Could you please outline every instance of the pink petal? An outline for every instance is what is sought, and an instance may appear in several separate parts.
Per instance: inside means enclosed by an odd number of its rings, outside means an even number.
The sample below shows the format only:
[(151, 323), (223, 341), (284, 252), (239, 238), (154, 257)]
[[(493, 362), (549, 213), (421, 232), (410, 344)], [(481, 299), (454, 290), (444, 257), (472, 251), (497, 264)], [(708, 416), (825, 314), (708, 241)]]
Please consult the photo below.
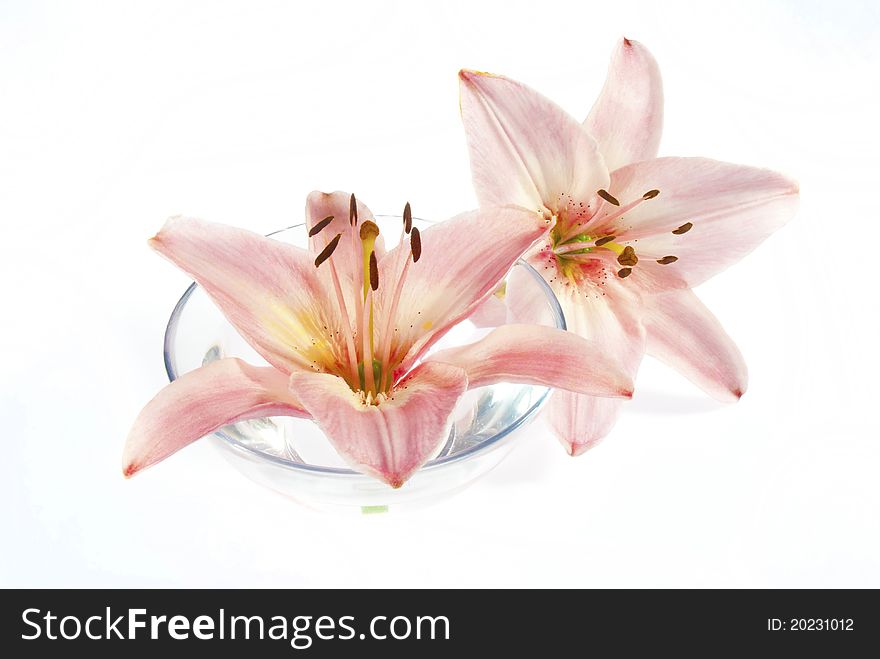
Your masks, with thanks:
[[(493, 293), (516, 261), (547, 230), (547, 222), (535, 213), (512, 207), (497, 207), (466, 213), (429, 227), (421, 235), (421, 258), (410, 266), (390, 332), (393, 337), (390, 362), (405, 372), (414, 361), (448, 330), (475, 310), (477, 306)], [(380, 284), (377, 292), (378, 318), (383, 318), (399, 277), (400, 249), (398, 245), (379, 262)], [(409, 250), (408, 242), (402, 248)]]
[(123, 454), (123, 474), (128, 477), (164, 459), (193, 442), (225, 425), (243, 420), (271, 416), (308, 417), (299, 402), (288, 390), (288, 376), (272, 367), (256, 367), (234, 358), (219, 360), (184, 374), (161, 390), (145, 407), (138, 416), (128, 436)]
[(546, 417), (555, 434), (571, 456), (578, 456), (597, 445), (611, 430), (616, 422), (623, 399), (598, 397), (563, 391), (554, 391), (546, 408)]
[[(342, 234), (339, 245), (334, 252), (333, 259), (341, 277), (345, 276), (360, 280), (362, 269), (362, 259), (354, 260), (353, 255), (362, 253), (361, 243), (357, 232), (350, 229), (350, 193), (339, 191), (328, 193), (313, 191), (308, 195), (306, 203), (306, 227), (310, 229), (326, 218), (331, 216), (335, 218), (317, 234), (309, 239), (309, 250), (317, 255), (338, 234)], [(373, 214), (365, 204), (357, 200), (358, 222), (373, 218)], [(378, 258), (385, 253), (384, 238), (380, 235), (376, 242), (375, 249)], [(356, 249), (352, 249), (352, 242), (356, 243)]]
[[(506, 281), (505, 304), (507, 308), (508, 322), (552, 326), (557, 325), (556, 307), (554, 303), (558, 302), (555, 291), (548, 282), (547, 271), (543, 270), (544, 264), (532, 254), (525, 257), (534, 272), (524, 267), (514, 267)], [(547, 288), (554, 299), (552, 303), (548, 295)], [(541, 283), (537, 282), (540, 277)]]
[(645, 314), (643, 318), (648, 332), (647, 349), (649, 353), (670, 365), (718, 400), (732, 402), (738, 401), (747, 388), (747, 368), (739, 350), (715, 317), (692, 291), (675, 291), (669, 293), (645, 297)]
[(567, 286), (558, 280), (551, 285), (558, 298), (566, 320), (568, 330), (578, 335), (591, 340), (602, 353), (614, 359), (628, 376), (634, 377), (645, 351), (645, 330), (641, 320), (642, 310), (642, 297), (626, 286), (624, 281), (611, 278), (601, 287), (590, 284), (581, 287)]
[(570, 332), (546, 326), (509, 324), (498, 327), (476, 343), (440, 351), (428, 357), (427, 362), (441, 362), (459, 367), (468, 374), (469, 389), (499, 382), (508, 382), (553, 387), (599, 396), (631, 397), (633, 387), (632, 378), (621, 370), (614, 355), (606, 353), (595, 343)]
[(582, 125), (551, 101), (523, 84), (503, 77), (463, 69), (460, 73), (461, 111), (469, 147), (472, 173), (477, 195), (481, 206), (515, 204), (531, 209), (548, 209), (553, 212), (569, 203), (589, 199), (598, 189), (608, 187), (607, 170), (593, 140)]
[[(574, 288), (557, 283), (553, 285), (564, 311), (569, 330), (591, 339), (602, 348), (602, 353), (617, 361), (618, 368), (634, 379), (645, 350), (645, 330), (641, 320), (641, 296), (623, 286), (624, 282), (611, 279), (604, 286), (605, 294), (597, 287)], [(609, 432), (615, 423), (622, 399), (604, 398), (555, 390), (547, 409), (548, 420), (557, 437), (567, 448), (571, 455), (579, 455), (595, 445)]]
[(468, 319), (471, 322), (477, 327), (483, 328), (496, 327), (505, 323), (507, 319), (507, 307), (504, 301), (495, 294), (489, 296), (480, 304), (475, 309)]
[(291, 375), (291, 386), (340, 455), (356, 469), (375, 477), (397, 489), (439, 451), (448, 436), (453, 408), (467, 388), (467, 378), (462, 370), (445, 364), (427, 363), (416, 368), (398, 383), (390, 397), (377, 405), (366, 404), (360, 394), (353, 393), (343, 380), (333, 375), (301, 372)]
[[(593, 274), (597, 280), (587, 277), (574, 284), (558, 270), (545, 271), (546, 259), (544, 253), (535, 253), (529, 256), (530, 265), (548, 279), (548, 285), (559, 302), (568, 330), (592, 342), (596, 349), (613, 358), (627, 376), (634, 376), (645, 352), (645, 330), (641, 320), (642, 295), (638, 289), (627, 284), (628, 280), (622, 280), (612, 275)], [(515, 268), (508, 279), (506, 300), (510, 317), (515, 323), (552, 322), (546, 296), (542, 290), (531, 281), (532, 275), (524, 268)]]
[(658, 66), (650, 52), (641, 43), (623, 38), (619, 43), (612, 57), (604, 86), (583, 125), (596, 141), (608, 167), (612, 171), (628, 164), (656, 157), (661, 137), (663, 116), (663, 96), (662, 83)]
[[(153, 248), (185, 271), (199, 283), (239, 332), (269, 363), (286, 372), (312, 366), (314, 362), (328, 369), (345, 362), (344, 344), (327, 346), (323, 338), (338, 328), (340, 317), (326, 269), (316, 270), (313, 256), (304, 250), (245, 230), (189, 218), (176, 217), (170, 219), (150, 243)], [(313, 343), (314, 337), (322, 340)]]
[[(798, 205), (798, 186), (794, 181), (772, 171), (700, 158), (661, 158), (631, 165), (613, 172), (610, 191), (622, 204), (640, 197), (647, 191), (656, 189), (660, 191), (658, 196), (643, 203), (616, 220), (606, 223), (598, 215), (586, 230), (600, 234), (611, 232), (621, 242), (632, 242), (640, 261), (633, 274), (644, 271), (659, 282), (669, 278), (683, 286), (695, 286), (742, 258), (794, 215)], [(658, 265), (655, 260), (674, 255), (679, 260), (671, 265)], [(686, 233), (679, 235), (671, 233), (686, 223), (694, 225)]]

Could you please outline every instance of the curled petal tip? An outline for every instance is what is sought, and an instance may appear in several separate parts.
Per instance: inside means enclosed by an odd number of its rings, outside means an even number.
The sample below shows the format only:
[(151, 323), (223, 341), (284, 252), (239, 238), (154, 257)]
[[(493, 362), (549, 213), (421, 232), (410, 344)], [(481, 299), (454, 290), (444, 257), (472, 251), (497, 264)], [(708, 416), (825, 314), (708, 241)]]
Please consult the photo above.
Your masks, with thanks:
[(577, 457), (585, 453), (597, 445), (600, 441), (597, 440), (581, 443), (574, 441), (566, 441), (565, 443), (568, 455), (571, 457)]
[(139, 472), (140, 468), (133, 462), (125, 463), (122, 471), (124, 478), (129, 479)]
[(475, 70), (469, 69), (462, 69), (458, 72), (460, 83), (465, 84), (475, 84), (476, 80), (481, 74), (481, 72)]
[(633, 396), (634, 391), (630, 388), (631, 389), (626, 389), (622, 390), (622, 397), (627, 399), (631, 399)]
[(167, 218), (164, 224), (155, 235), (147, 240), (148, 246), (157, 251), (166, 242), (169, 229), (173, 230), (182, 223), (180, 222), (187, 220), (181, 215), (175, 215)]
[(623, 46), (630, 47), (634, 44), (631, 40), (624, 36), (622, 39)]
[(732, 390), (733, 395), (736, 397), (737, 401), (742, 398), (744, 394), (744, 390), (740, 388), (735, 388), (737, 389)]
[(472, 82), (479, 78), (501, 78), (502, 76), (488, 72), (470, 69), (461, 69), (459, 72), (459, 79), (465, 82)]

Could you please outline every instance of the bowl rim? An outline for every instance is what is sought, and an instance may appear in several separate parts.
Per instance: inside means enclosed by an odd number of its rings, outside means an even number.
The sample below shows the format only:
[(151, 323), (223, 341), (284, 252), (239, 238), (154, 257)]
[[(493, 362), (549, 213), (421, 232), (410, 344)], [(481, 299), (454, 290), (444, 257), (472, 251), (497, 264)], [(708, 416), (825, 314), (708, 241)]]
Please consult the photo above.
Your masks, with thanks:
[[(455, 454), (432, 459), (420, 468), (419, 472), (441, 468), (480, 454), (501, 444), (503, 440), (535, 416), (545, 403), (552, 392), (552, 387), (546, 387), (544, 392), (526, 411), (496, 433), (477, 444)], [(315, 465), (295, 461), (258, 450), (239, 441), (226, 433), (221, 428), (209, 434), (219, 438), (231, 449), (244, 452), (250, 456), (290, 470), (343, 478), (370, 478), (364, 474), (349, 468)], [(194, 280), (187, 288), (174, 306), (165, 329), (163, 340), (163, 356), (166, 373), (171, 383), (179, 377), (174, 361), (174, 343), (181, 314), (190, 298), (199, 286)], [(540, 287), (548, 301), (553, 319), (558, 329), (567, 330), (565, 317), (558, 299), (546, 280), (521, 257), (513, 266), (523, 266)], [(270, 237), (307, 226), (302, 222), (265, 234)], [(401, 217), (391, 214), (375, 214), (374, 219), (392, 219)], [(414, 221), (430, 225), (435, 222), (413, 217)]]

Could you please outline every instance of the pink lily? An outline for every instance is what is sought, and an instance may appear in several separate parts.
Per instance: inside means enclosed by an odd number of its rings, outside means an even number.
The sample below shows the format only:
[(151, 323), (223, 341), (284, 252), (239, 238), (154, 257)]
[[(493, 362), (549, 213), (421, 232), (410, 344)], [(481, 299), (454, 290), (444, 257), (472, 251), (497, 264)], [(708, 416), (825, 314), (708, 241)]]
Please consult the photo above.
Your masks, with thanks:
[[(531, 88), (504, 77), (465, 70), (460, 72), (462, 115), (468, 141), (474, 184), (482, 208), (511, 203), (540, 213), (553, 224), (528, 259), (548, 279), (562, 305), (570, 329), (601, 344), (634, 378), (645, 351), (668, 363), (720, 401), (737, 401), (746, 390), (747, 370), (739, 350), (714, 317), (690, 289), (742, 258), (794, 215), (798, 199), (798, 184), (771, 171), (699, 158), (656, 158), (662, 123), (662, 85), (656, 61), (641, 44), (623, 38), (614, 52), (603, 90), (583, 124)], [(552, 427), (571, 455), (577, 455), (592, 447), (612, 429), (622, 401), (558, 390), (547, 409)]]
[(301, 249), (247, 231), (193, 219), (172, 218), (149, 244), (196, 280), (241, 334), (271, 366), (256, 367), (235, 359), (223, 359), (183, 375), (160, 392), (141, 412), (128, 438), (123, 457), (123, 471), (128, 477), (228, 423), (261, 416), (284, 415), (311, 418), (320, 426), (339, 454), (357, 469), (398, 487), (439, 450), (448, 435), (451, 412), (467, 388), (503, 381), (562, 387), (590, 395), (631, 396), (632, 381), (590, 342), (555, 328), (507, 324), (472, 345), (442, 351), (423, 359), (430, 346), (489, 297), (519, 257), (545, 232), (544, 220), (532, 212), (510, 207), (467, 213), (420, 231), (413, 225), (407, 203), (399, 246), (387, 252), (369, 209), (344, 192), (310, 194), (306, 210), (311, 249)]

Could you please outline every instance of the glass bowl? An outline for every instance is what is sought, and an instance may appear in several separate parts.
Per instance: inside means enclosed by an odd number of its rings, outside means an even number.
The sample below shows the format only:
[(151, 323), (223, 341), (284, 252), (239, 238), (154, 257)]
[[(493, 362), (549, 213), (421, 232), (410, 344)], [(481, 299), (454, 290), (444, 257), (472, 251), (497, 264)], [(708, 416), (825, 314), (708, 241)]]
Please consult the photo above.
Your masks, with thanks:
[[(330, 511), (368, 513), (419, 507), (459, 491), (496, 466), (509, 453), (517, 436), (537, 414), (550, 393), (547, 387), (505, 383), (468, 390), (455, 408), (449, 437), (437, 457), (426, 464), (398, 490), (347, 467), (315, 423), (308, 419), (273, 417), (240, 422), (223, 427), (209, 438), (235, 468), (252, 480), (309, 507)], [(170, 380), (221, 357), (238, 357), (257, 366), (267, 363), (245, 342), (197, 284), (192, 283), (177, 303), (167, 325), (164, 346), (165, 367)], [(453, 327), (430, 351), (474, 342), (500, 323), (512, 322), (513, 315), (502, 301), (514, 286), (517, 294), (530, 299), (544, 300), (545, 304), (529, 305), (531, 318), (516, 317), (516, 321), (566, 328), (564, 318), (556, 297), (541, 276), (524, 261), (518, 261), (505, 282), (477, 314)], [(269, 234), (272, 238), (303, 247), (307, 245), (307, 232), (303, 223)], [(392, 216), (376, 216), (389, 249), (397, 242), (401, 218)], [(415, 225), (429, 226), (425, 220), (414, 220)]]

